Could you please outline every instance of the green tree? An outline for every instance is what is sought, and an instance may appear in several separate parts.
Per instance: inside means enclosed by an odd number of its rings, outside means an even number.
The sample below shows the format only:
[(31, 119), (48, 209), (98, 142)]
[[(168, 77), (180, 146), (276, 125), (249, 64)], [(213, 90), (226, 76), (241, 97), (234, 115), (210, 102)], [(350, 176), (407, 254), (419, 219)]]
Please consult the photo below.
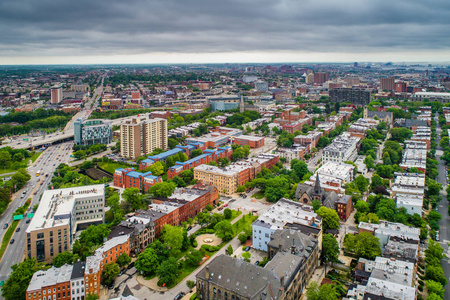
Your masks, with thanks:
[(233, 238), (234, 234), (234, 231), (232, 226), (230, 222), (225, 220), (219, 222), (214, 226), (214, 230), (215, 230), (217, 236), (227, 242), (228, 241), (229, 241)]
[(320, 288), (317, 282), (311, 282), (308, 287), (306, 295), (308, 300), (337, 300), (339, 299), (338, 294), (332, 284), (323, 284)]
[(64, 265), (65, 264), (70, 264), (70, 265), (74, 263), (74, 254), (70, 252), (66, 251), (61, 253), (60, 253), (55, 256), (52, 262), (52, 265), (55, 267), (60, 267)]
[(245, 192), (245, 186), (241, 186), (243, 185), (239, 186), (238, 185), (236, 192), (239, 193)]
[(434, 293), (430, 293), (426, 299), (427, 300), (442, 300), (443, 298), (438, 295)]
[(160, 266), (157, 269), (156, 273), (158, 277), (158, 284), (160, 285), (164, 284), (169, 285), (173, 282), (178, 275), (179, 269), (178, 263), (176, 259), (177, 258), (171, 257), (166, 260), (162, 262)]
[(369, 183), (368, 179), (367, 179), (362, 175), (360, 175), (355, 178), (354, 182), (356, 186), (361, 193), (363, 193), (367, 190)]
[(194, 149), (191, 153), (190, 157), (192, 158), (202, 155), (203, 153), (201, 149)]
[(87, 293), (85, 300), (98, 300), (99, 298), (97, 294), (89, 293), (88, 295)]
[(159, 182), (161, 183), (157, 183), (150, 188), (150, 193), (156, 196), (164, 197), (166, 198), (173, 194), (177, 186), (176, 185), (174, 182)]
[(165, 166), (164, 165), (161, 161), (157, 161), (147, 168), (146, 171), (151, 171), (153, 176), (159, 176), (163, 174)]
[(186, 285), (191, 291), (196, 285), (195, 281), (189, 280), (186, 281)]
[(227, 254), (231, 256), (233, 253), (233, 248), (231, 244), (230, 244), (227, 249)]
[(313, 200), (312, 203), (312, 205), (314, 212), (318, 212), (317, 211), (321, 206), (322, 208), (322, 204), (320, 200)]
[(178, 140), (173, 138), (169, 138), (167, 142), (169, 146), (170, 150), (171, 149), (175, 148), (176, 145), (178, 145)]
[(127, 253), (123, 253), (117, 258), (116, 263), (121, 267), (123, 267), (131, 263), (131, 258)]
[(443, 299), (444, 297), (444, 293), (445, 291), (442, 284), (439, 282), (438, 282), (431, 280), (427, 280), (426, 282), (426, 286), (429, 294), (433, 293), (439, 296)]
[(164, 225), (162, 230), (163, 234), (162, 236), (164, 241), (167, 245), (171, 255), (175, 256), (179, 253), (181, 248), (182, 248), (183, 242), (183, 232), (182, 228), (177, 226), (172, 226), (167, 224), (165, 225)]
[(20, 152), (13, 155), (13, 160), (17, 162), (19, 162), (23, 160), (24, 159), (24, 155)]
[(323, 257), (327, 262), (331, 262), (334, 263), (338, 262), (338, 257), (340, 250), (338, 242), (332, 234), (325, 234), (323, 235), (322, 244), (322, 253)]
[(0, 151), (0, 166), (5, 167), (6, 167), (6, 164), (11, 161), (11, 154), (7, 151)]
[(26, 300), (26, 291), (34, 273), (40, 270), (45, 270), (46, 268), (44, 263), (38, 263), (35, 258), (28, 258), (19, 264), (15, 264), (11, 267), (12, 271), (2, 288), (2, 296), (7, 300)]
[(137, 270), (144, 274), (145, 276), (149, 276), (153, 275), (156, 271), (160, 263), (160, 261), (158, 257), (157, 251), (151, 247), (147, 247), (144, 252), (140, 253), (137, 258), (135, 262), (135, 266)]
[(322, 217), (322, 227), (325, 232), (328, 229), (339, 229), (340, 225), (340, 220), (338, 215), (336, 211), (323, 206), (318, 209), (316, 213), (320, 216)]
[(437, 282), (438, 282), (443, 286), (445, 286), (447, 284), (447, 280), (444, 274), (442, 267), (439, 265), (427, 265), (425, 271), (425, 279), (430, 280)]
[(114, 262), (111, 262), (104, 265), (102, 273), (102, 278), (103, 284), (107, 286), (111, 286), (113, 284), (114, 280), (120, 273), (120, 269), (118, 265)]
[(375, 167), (374, 163), (374, 159), (371, 155), (367, 155), (365, 159), (364, 158), (364, 163), (365, 163), (367, 168), (369, 169), (373, 169)]
[(381, 256), (381, 246), (378, 238), (367, 232), (363, 232), (356, 235), (346, 234), (344, 241), (344, 245), (346, 249), (350, 251), (355, 253), (359, 257), (363, 257), (369, 259), (373, 259), (377, 256)]
[(231, 209), (227, 208), (224, 210), (224, 218), (227, 219), (231, 219), (232, 215), (232, 213)]
[(201, 262), (203, 258), (203, 255), (201, 251), (197, 250), (194, 249), (187, 254), (185, 256), (185, 262), (186, 264), (191, 266), (194, 267), (198, 266)]
[(138, 188), (127, 188), (122, 194), (122, 196), (125, 200), (127, 202), (131, 205), (132, 210), (136, 210), (142, 208), (142, 196)]
[(297, 176), (297, 177), (301, 179), (309, 172), (307, 164), (303, 161), (297, 160), (298, 159), (293, 159), (290, 164), (291, 166), (291, 168)]

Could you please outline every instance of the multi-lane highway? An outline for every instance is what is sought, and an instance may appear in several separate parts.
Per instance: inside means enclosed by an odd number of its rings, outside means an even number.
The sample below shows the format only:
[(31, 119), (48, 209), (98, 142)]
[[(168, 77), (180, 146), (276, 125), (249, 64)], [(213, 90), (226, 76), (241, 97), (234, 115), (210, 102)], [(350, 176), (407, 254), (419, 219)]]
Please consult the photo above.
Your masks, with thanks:
[[(63, 131), (56, 132), (51, 134), (38, 136), (24, 135), (18, 137), (14, 140), (5, 140), (3, 145), (12, 147), (15, 149), (29, 149), (33, 147), (39, 147), (45, 145), (50, 145), (56, 142), (62, 141), (66, 141), (72, 139), (74, 135), (74, 121), (78, 119), (88, 119), (93, 110), (97, 108), (98, 104), (98, 100), (101, 96), (103, 92), (103, 76), (102, 78), (100, 86), (96, 88), (93, 95), (85, 105), (83, 110), (77, 113), (72, 119), (66, 126)], [(121, 122), (117, 120), (117, 122)]]
[[(70, 155), (72, 151), (73, 141), (50, 147), (44, 151), (34, 166), (27, 169), (31, 176), (30, 180), (24, 188), (18, 192), (10, 205), (7, 209), (0, 217), (0, 222), (1, 226), (0, 233), (2, 237), (7, 230), (2, 227), (7, 223), (11, 227), (12, 219), (12, 213), (19, 207), (23, 205), (28, 198), (33, 198), (28, 212), (31, 212), (32, 207), (39, 202), (40, 196), (47, 187), (56, 168), (61, 163), (67, 163), (70, 159)], [(25, 232), (28, 226), (25, 217), (17, 226), (20, 230), (14, 233), (11, 239), (14, 239), (14, 244), (9, 244), (2, 258), (0, 265), (0, 280), (6, 280), (11, 272), (11, 266), (16, 263), (20, 262), (24, 255), (25, 245)], [(38, 171), (40, 171), (40, 175), (36, 176)], [(23, 192), (25, 192), (25, 196), (21, 197)]]
[[(48, 147), (33, 165), (27, 169), (31, 177), (27, 185), (14, 195), (11, 203), (4, 213), (0, 217), (0, 237), (2, 238), (6, 231), (3, 226), (6, 222), (10, 226), (12, 222), (12, 213), (19, 207), (23, 205), (28, 198), (32, 198), (32, 202), (29, 208), (29, 213), (35, 204), (38, 204), (43, 191), (47, 189), (55, 170), (59, 164), (69, 162), (72, 151), (73, 141), (70, 141)], [(28, 226), (25, 217), (18, 225), (19, 230), (14, 233), (11, 239), (14, 239), (14, 244), (9, 244), (1, 260), (0, 267), (0, 280), (6, 280), (11, 272), (11, 266), (21, 261), (25, 256), (25, 233)], [(96, 106), (96, 102), (101, 95), (103, 90), (103, 76), (102, 78), (101, 85), (96, 89), (94, 94), (89, 101), (85, 105), (85, 109), (79, 113), (68, 123), (67, 128), (73, 132), (73, 124), (76, 119), (84, 118), (87, 119), (92, 111), (91, 104), (94, 103), (93, 110)], [(39, 175), (36, 174), (40, 171)]]

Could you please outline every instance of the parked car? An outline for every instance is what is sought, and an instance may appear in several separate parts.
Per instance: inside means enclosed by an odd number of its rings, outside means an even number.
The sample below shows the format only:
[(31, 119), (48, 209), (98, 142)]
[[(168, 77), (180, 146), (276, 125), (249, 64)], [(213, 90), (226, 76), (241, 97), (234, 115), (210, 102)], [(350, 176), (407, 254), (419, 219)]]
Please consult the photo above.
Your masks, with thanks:
[(250, 249), (250, 247), (248, 246), (243, 250), (246, 252), (248, 252)]
[(260, 261), (257, 261), (253, 264), (258, 265), (259, 265)]
[(182, 299), (185, 294), (184, 292), (181, 292), (175, 296), (174, 299), (174, 300), (178, 300)]
[(189, 226), (187, 229), (187, 231), (190, 231), (192, 228), (192, 226)]

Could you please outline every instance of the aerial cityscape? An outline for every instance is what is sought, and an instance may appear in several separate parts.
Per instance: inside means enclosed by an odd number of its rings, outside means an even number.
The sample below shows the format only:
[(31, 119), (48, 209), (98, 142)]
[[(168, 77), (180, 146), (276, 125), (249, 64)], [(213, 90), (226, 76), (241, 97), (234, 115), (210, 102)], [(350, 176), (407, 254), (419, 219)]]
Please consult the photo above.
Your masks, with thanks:
[(447, 34), (449, 2), (394, 1), (209, 1), (56, 1), (1, 1), (0, 5), (0, 300), (417, 300), (450, 300), (450, 189), (448, 185), (450, 157), (450, 40)]

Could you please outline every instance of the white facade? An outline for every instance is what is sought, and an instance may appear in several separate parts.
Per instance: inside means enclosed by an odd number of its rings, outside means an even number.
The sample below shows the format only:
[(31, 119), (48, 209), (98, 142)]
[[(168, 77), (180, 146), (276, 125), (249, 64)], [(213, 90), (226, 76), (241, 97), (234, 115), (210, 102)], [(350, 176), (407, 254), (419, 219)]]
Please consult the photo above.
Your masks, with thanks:
[(347, 133), (344, 133), (339, 136), (335, 138), (331, 144), (324, 149), (323, 154), (323, 162), (325, 163), (329, 161), (338, 162), (351, 161), (355, 161), (358, 155), (357, 150), (357, 146), (361, 138), (351, 136)]
[(269, 209), (252, 224), (253, 244), (253, 248), (263, 251), (267, 251), (267, 245), (269, 242), (271, 236), (275, 230), (282, 229), (286, 223), (296, 223), (321, 228), (321, 219), (313, 210), (311, 206), (303, 204), (282, 198), (277, 203), (272, 205)]
[(70, 280), (71, 290), (71, 300), (79, 300), (84, 299), (85, 295), (84, 286), (84, 277), (80, 277), (82, 278), (78, 278), (72, 279)]

